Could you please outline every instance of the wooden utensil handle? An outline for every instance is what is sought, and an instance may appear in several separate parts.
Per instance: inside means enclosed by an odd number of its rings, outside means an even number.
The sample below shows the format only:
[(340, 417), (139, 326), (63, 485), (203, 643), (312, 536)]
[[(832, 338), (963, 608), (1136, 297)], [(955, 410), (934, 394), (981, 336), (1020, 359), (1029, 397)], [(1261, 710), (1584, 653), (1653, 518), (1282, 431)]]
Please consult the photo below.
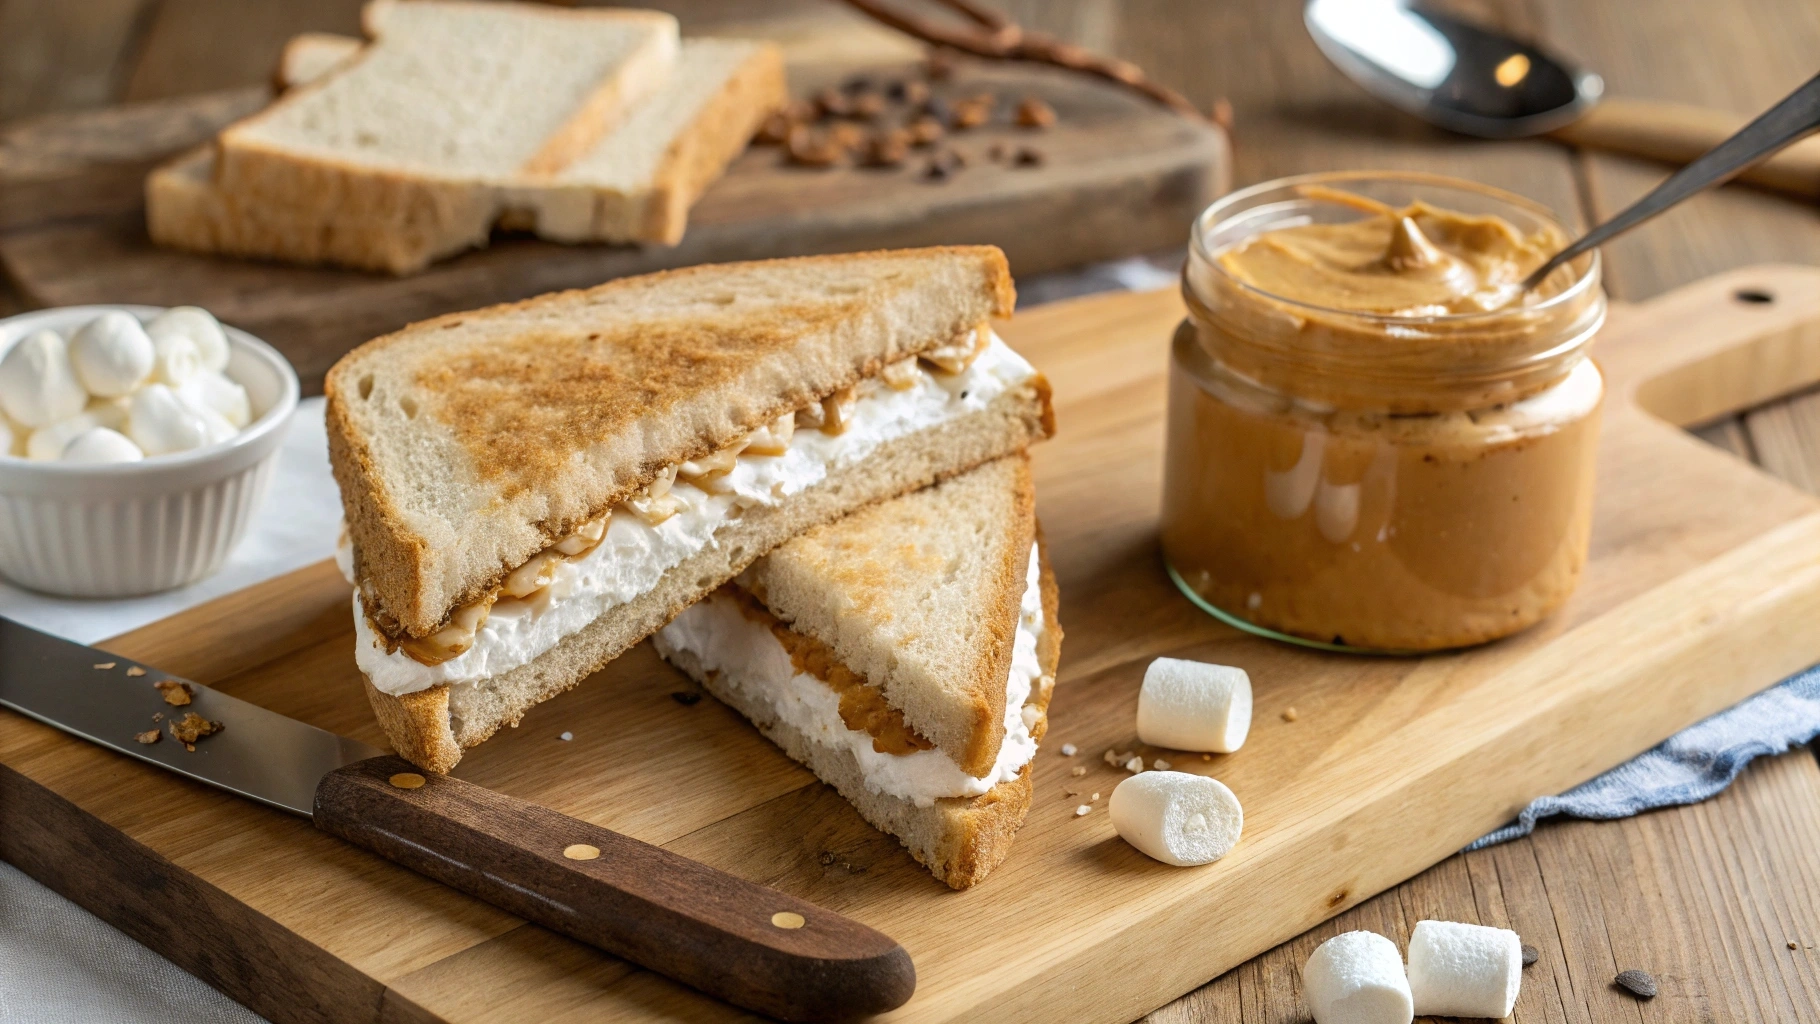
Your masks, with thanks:
[[(1551, 133), (1553, 137), (1573, 145), (1616, 152), (1680, 164), (1689, 163), (1742, 128), (1749, 119), (1704, 107), (1614, 97), (1603, 100), (1579, 119)], [(1811, 199), (1820, 199), (1820, 138), (1811, 138), (1792, 145), (1739, 175), (1740, 180)]]
[(324, 776), (315, 794), (314, 821), (319, 828), (510, 912), (746, 1008), (792, 1021), (834, 1020), (881, 1012), (904, 1004), (915, 988), (914, 968), (906, 951), (888, 936), (827, 910), (656, 847), (547, 809), (445, 776), (422, 773), (402, 759), (390, 756), (355, 763)]

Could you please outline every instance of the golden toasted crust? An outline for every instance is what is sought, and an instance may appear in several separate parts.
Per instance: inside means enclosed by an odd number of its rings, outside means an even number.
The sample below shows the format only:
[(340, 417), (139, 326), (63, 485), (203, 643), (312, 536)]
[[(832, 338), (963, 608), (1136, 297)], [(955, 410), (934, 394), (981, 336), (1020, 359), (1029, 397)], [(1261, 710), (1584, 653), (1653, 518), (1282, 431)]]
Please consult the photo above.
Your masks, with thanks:
[[(881, 330), (879, 340), (903, 349), (855, 355), (845, 332), (870, 314), (876, 299), (865, 295), (770, 303), (749, 313), (632, 316), (593, 311), (643, 303), (649, 295), (714, 295), (723, 282), (780, 274), (828, 274), (882, 260), (957, 273), (962, 266), (992, 312), (1008, 314), (1015, 299), (1004, 254), (995, 247), (966, 246), (772, 260), (683, 268), (422, 321), (362, 345), (334, 365), (327, 375), (329, 449), (349, 528), (378, 603), (413, 636), (434, 633), (450, 609), (475, 596), (554, 537), (607, 510), (649, 482), (666, 465), (711, 453), (771, 420), (879, 373), (887, 360), (949, 342), (948, 330), (906, 344)], [(429, 562), (459, 555), (437, 550), (406, 518), (373, 446), (378, 428), (360, 422), (354, 410), (376, 373), (396, 378), (422, 423), (433, 423), (461, 464), (448, 467), (497, 495), (493, 502), (570, 503), (554, 516), (544, 513), (509, 538), (493, 523), (484, 539), (501, 547), (496, 556), (438, 579)], [(1053, 422), (1045, 381), (1038, 381), (1046, 427)], [(906, 284), (886, 293), (886, 302), (918, 295)], [(578, 462), (584, 450), (605, 453), (586, 466)], [(811, 352), (798, 352), (804, 338), (817, 339)], [(489, 328), (491, 321), (538, 326)], [(756, 387), (748, 382), (755, 373), (770, 382)], [(675, 412), (687, 403), (693, 418)]]
[(449, 689), (445, 684), (399, 697), (384, 693), (363, 678), (366, 693), (375, 715), (398, 755), (427, 771), (445, 775), (461, 758), (461, 748), (454, 740), (449, 727)]
[[(758, 46), (711, 101), (699, 111), (689, 128), (676, 136), (654, 175), (655, 184), (645, 206), (644, 222), (633, 238), (670, 245), (678, 244), (683, 238), (690, 209), (706, 188), (721, 176), (727, 166), (744, 148), (768, 116), (787, 102), (788, 95), (781, 49), (769, 43)], [(616, 237), (608, 223), (596, 224), (596, 235), (603, 238)]]

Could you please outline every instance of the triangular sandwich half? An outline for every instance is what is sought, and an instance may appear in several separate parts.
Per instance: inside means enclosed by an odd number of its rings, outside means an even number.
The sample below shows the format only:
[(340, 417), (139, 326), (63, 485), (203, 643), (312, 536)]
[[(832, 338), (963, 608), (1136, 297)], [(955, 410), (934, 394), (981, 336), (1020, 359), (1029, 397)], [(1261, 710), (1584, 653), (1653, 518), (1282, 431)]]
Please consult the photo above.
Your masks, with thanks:
[(765, 735), (835, 788), (875, 827), (895, 835), (937, 878), (958, 889), (977, 883), (1004, 859), (1031, 803), (1030, 765), (1045, 730), (1061, 641), (1056, 588), (1038, 540), (1029, 459), (1019, 453), (922, 490), (866, 509), (788, 541), (705, 601), (683, 612), (653, 639), (660, 653), (758, 726)]
[(400, 754), (433, 771), (445, 771), (471, 746), (587, 676), (786, 540), (812, 527), (1022, 449), (1053, 431), (1047, 382), (985, 325), (1015, 302), (1003, 254), (994, 247), (946, 247), (693, 267), (429, 320), (367, 343), (338, 362), (326, 376), (328, 447), (343, 501), (356, 585), (357, 658), (381, 722)]

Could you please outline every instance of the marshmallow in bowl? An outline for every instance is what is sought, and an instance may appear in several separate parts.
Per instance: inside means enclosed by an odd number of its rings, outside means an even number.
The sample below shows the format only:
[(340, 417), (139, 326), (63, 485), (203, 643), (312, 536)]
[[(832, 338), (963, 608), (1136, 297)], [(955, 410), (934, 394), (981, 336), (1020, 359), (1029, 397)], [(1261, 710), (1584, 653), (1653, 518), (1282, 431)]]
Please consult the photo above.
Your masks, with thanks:
[(76, 437), (64, 449), (60, 458), (66, 462), (91, 464), (141, 461), (145, 455), (134, 442), (117, 431), (106, 427), (96, 427)]
[(129, 412), (126, 435), (149, 456), (185, 451), (209, 443), (209, 426), (200, 414), (165, 384), (153, 383), (134, 393)]
[(92, 398), (83, 411), (87, 415), (93, 417), (97, 425), (119, 432), (123, 432), (130, 412), (130, 395), (117, 398)]
[(136, 318), (125, 312), (115, 311), (103, 314), (88, 322), (71, 336), (68, 347), (70, 359), (79, 381), (90, 395), (107, 398), (128, 395), (152, 374), (155, 355), (152, 340)]
[(94, 417), (84, 411), (73, 416), (33, 431), (26, 442), (26, 457), (33, 461), (54, 461), (61, 458), (67, 445), (77, 437), (100, 425)]
[(178, 390), (180, 396), (194, 407), (212, 410), (237, 429), (245, 428), (251, 419), (249, 397), (244, 387), (217, 371), (204, 369), (182, 385)]
[(89, 399), (71, 364), (66, 344), (57, 332), (46, 329), (35, 332), (13, 345), (0, 360), (0, 406), (17, 424), (30, 428), (42, 428), (80, 413)]
[(202, 308), (193, 306), (181, 306), (168, 309), (153, 318), (145, 327), (153, 342), (165, 337), (181, 335), (189, 338), (197, 349), (202, 369), (219, 374), (225, 371), (229, 358), (228, 342), (221, 326), (214, 316)]
[(199, 373), (203, 369), (200, 351), (194, 341), (186, 335), (176, 334), (167, 334), (153, 341), (155, 355), (152, 381), (174, 388), (180, 387)]

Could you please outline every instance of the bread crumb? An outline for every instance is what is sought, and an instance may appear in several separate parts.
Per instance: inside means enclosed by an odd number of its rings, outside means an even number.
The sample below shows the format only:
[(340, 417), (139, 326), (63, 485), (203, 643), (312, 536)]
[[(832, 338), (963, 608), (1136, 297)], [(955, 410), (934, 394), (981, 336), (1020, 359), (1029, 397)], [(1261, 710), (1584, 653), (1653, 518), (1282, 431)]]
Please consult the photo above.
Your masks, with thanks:
[(194, 744), (197, 740), (224, 730), (222, 723), (211, 721), (193, 712), (187, 712), (181, 720), (170, 722), (168, 726), (173, 739), (185, 744), (186, 749), (194, 751)]
[(572, 741), (574, 737), (572, 732), (568, 731), (564, 731), (559, 736), (559, 740), (566, 742), (568, 741)]
[(1799, 948), (1799, 944), (1794, 941), (1789, 941), (1787, 944), (1787, 949), (1794, 950)]
[(1064, 743), (1061, 747), (1061, 752), (1063, 756), (1072, 757), (1078, 753), (1078, 749), (1074, 744), (1068, 743)]
[(1085, 766), (1076, 766), (1070, 770), (1070, 775), (1076, 777), (1084, 776), (1087, 770)]
[(1134, 774), (1144, 772), (1144, 765), (1141, 757), (1133, 756), (1123, 764), (1124, 770)]
[(117, 663), (112, 661), (107, 662), (95, 663), (92, 667), (97, 670), (110, 670), (116, 667)]
[(1298, 720), (1299, 714), (1296, 707), (1292, 706), (1285, 709), (1281, 714), (1282, 720), (1286, 722), (1293, 722)]
[(1203, 761), (1211, 761), (1211, 754), (1207, 753), (1202, 753), (1201, 757)]
[(1090, 813), (1092, 808), (1088, 805), (1083, 804), (1076, 807), (1074, 813), (1077, 817), (1086, 815)]
[(161, 734), (156, 728), (135, 734), (135, 739), (138, 743), (147, 745), (155, 743), (161, 739)]
[(163, 721), (165, 716), (163, 712), (157, 712), (150, 718), (154, 723)]
[(163, 680), (154, 684), (156, 689), (160, 691), (166, 704), (174, 706), (186, 706), (192, 702), (192, 691), (189, 684), (174, 680)]
[(143, 667), (134, 666), (129, 668), (125, 671), (125, 675), (129, 677), (138, 677), (146, 675), (146, 671)]
[(1154, 769), (1160, 771), (1166, 771), (1171, 769), (1171, 763), (1163, 759), (1159, 758), (1154, 760)]

